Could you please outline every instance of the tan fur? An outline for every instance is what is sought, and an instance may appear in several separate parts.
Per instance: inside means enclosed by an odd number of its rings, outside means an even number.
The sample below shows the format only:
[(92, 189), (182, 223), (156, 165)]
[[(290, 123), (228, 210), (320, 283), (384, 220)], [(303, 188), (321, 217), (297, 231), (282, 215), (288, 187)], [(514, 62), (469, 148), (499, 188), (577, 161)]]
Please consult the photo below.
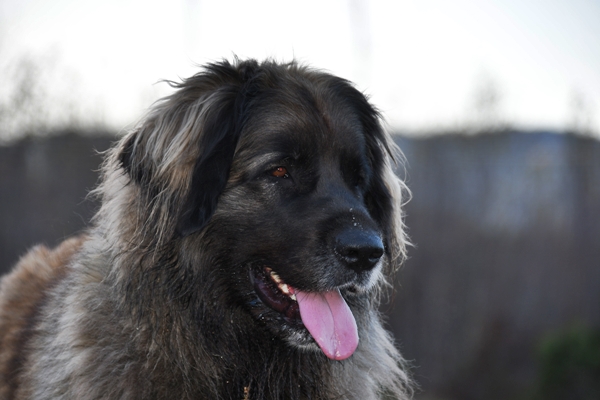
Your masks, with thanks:
[(0, 286), (0, 399), (9, 399), (18, 384), (15, 372), (21, 367), (26, 340), (30, 335), (38, 314), (46, 299), (48, 291), (64, 277), (68, 266), (74, 254), (79, 250), (86, 237), (81, 237), (67, 239), (56, 248), (51, 250), (42, 245), (36, 246), (23, 256), (13, 271), (2, 279)]

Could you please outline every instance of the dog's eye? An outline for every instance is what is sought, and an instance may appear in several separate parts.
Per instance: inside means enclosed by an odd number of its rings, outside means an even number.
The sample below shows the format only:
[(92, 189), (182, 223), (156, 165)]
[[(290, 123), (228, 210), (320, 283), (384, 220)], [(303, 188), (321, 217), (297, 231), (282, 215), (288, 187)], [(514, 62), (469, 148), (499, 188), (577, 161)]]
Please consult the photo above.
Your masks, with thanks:
[(350, 185), (354, 188), (359, 189), (363, 187), (365, 182), (365, 177), (362, 171), (357, 169), (356, 169), (352, 171), (352, 172), (347, 178)]
[(279, 166), (281, 167), (277, 167), (271, 171), (271, 175), (278, 178), (289, 178), (289, 174), (286, 168)]
[(361, 172), (355, 171), (353, 178), (353, 185), (356, 187), (361, 187), (364, 182), (364, 177)]

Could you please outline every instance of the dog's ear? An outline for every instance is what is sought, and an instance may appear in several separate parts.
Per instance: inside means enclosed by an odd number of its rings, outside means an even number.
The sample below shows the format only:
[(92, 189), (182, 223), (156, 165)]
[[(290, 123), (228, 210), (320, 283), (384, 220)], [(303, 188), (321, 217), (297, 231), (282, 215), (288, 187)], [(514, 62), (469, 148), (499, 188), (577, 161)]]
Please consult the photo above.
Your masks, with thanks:
[(180, 235), (186, 236), (202, 230), (215, 211), (219, 197), (225, 188), (241, 131), (245, 110), (255, 88), (252, 80), (261, 68), (255, 60), (247, 60), (241, 63), (236, 59), (236, 64), (232, 65), (226, 62), (209, 65), (207, 69), (222, 82), (228, 80), (233, 83), (222, 86), (211, 101), (207, 102), (210, 108), (206, 114), (203, 126), (203, 132), (200, 142), (200, 155), (196, 161), (193, 171), (189, 192), (180, 213), (176, 229)]
[(348, 82), (339, 78), (335, 78), (336, 92), (341, 93), (344, 102), (349, 105), (358, 119), (362, 128), (366, 144), (367, 156), (372, 173), (366, 193), (366, 204), (372, 217), (385, 229), (391, 218), (392, 208), (392, 196), (386, 184), (383, 172), (385, 165), (386, 158), (394, 156), (387, 136), (381, 125), (379, 112), (369, 103), (368, 99)]
[[(239, 91), (231, 87), (226, 90), (220, 90), (198, 99), (198, 104), (178, 104), (176, 95), (160, 107), (156, 107), (154, 111), (141, 125), (124, 139), (117, 155), (119, 163), (131, 180), (140, 187), (149, 207), (156, 203), (159, 196), (170, 196), (166, 200), (172, 207), (171, 212), (177, 210), (175, 215), (170, 216), (176, 218), (175, 233), (185, 236), (201, 230), (214, 213), (218, 199), (227, 182), (239, 135), (238, 115), (239, 105)], [(183, 200), (176, 204), (172, 202), (175, 193), (166, 193), (165, 188), (177, 187), (189, 185), (187, 189), (178, 193), (186, 193)], [(171, 182), (180, 176), (187, 176), (184, 182)]]
[(176, 230), (183, 237), (199, 231), (203, 228), (212, 216), (216, 208), (219, 197), (226, 185), (240, 132), (237, 100), (237, 96), (233, 95), (223, 101), (210, 106), (214, 109), (208, 114), (203, 127), (204, 132), (200, 141), (200, 154), (194, 166), (188, 194), (179, 215)]
[(172, 95), (161, 100), (154, 105), (147, 116), (136, 129), (123, 139), (117, 153), (117, 161), (132, 181), (142, 189), (145, 201), (140, 207), (147, 208), (146, 217), (159, 218), (160, 224), (168, 221), (175, 234), (186, 236), (201, 230), (213, 215), (220, 195), (225, 188), (241, 129), (241, 123), (249, 87), (246, 83), (257, 68), (257, 62), (249, 60), (231, 65), (226, 61), (209, 65), (200, 73), (180, 83), (169, 82), (176, 90)]
[(381, 135), (373, 145), (371, 152), (377, 173), (370, 183), (366, 197), (367, 205), (375, 219), (379, 221), (385, 232), (387, 250), (390, 256), (390, 273), (395, 272), (406, 259), (407, 246), (410, 245), (404, 221), (404, 212), (403, 208), (407, 200), (406, 197), (410, 198), (410, 192), (404, 182), (399, 178), (394, 170), (394, 166), (402, 159), (400, 150), (389, 135), (381, 129)]
[(392, 139), (382, 127), (380, 114), (369, 102), (366, 96), (361, 93), (349, 84), (339, 86), (344, 99), (354, 110), (361, 124), (365, 137), (369, 162), (373, 173), (366, 192), (365, 201), (370, 214), (381, 226), (387, 239), (386, 248), (390, 255), (392, 269), (396, 268), (402, 263), (406, 256), (406, 246), (409, 244), (404, 223), (404, 214), (402, 208), (405, 201), (403, 196), (411, 194), (401, 179), (395, 174), (393, 166), (401, 161), (401, 152)]

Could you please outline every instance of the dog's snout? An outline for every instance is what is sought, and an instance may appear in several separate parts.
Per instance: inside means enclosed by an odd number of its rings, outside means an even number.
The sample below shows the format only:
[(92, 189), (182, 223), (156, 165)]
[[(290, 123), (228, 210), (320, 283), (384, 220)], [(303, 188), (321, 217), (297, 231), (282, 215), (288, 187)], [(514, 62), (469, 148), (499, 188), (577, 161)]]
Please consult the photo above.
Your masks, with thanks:
[(369, 270), (375, 266), (384, 253), (384, 247), (381, 238), (373, 232), (358, 230), (345, 230), (336, 236), (335, 243), (335, 250), (339, 259), (350, 268), (358, 272)]

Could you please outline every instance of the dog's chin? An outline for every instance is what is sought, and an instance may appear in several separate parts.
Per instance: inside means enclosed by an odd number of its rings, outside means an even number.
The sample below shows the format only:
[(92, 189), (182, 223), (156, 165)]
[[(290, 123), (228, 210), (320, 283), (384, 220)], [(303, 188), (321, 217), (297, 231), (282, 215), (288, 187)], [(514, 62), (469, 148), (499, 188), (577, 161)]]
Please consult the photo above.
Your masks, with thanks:
[[(254, 265), (249, 268), (249, 277), (254, 291), (251, 295), (252, 299), (250, 303), (252, 314), (259, 324), (264, 325), (273, 333), (290, 345), (304, 351), (321, 352), (321, 349), (303, 322), (298, 301), (296, 295), (299, 291), (284, 281), (273, 268), (262, 265)], [(363, 275), (358, 275), (351, 281), (337, 286), (332, 289), (343, 293), (347, 297), (363, 295), (375, 286), (377, 280), (380, 276), (380, 266)]]

